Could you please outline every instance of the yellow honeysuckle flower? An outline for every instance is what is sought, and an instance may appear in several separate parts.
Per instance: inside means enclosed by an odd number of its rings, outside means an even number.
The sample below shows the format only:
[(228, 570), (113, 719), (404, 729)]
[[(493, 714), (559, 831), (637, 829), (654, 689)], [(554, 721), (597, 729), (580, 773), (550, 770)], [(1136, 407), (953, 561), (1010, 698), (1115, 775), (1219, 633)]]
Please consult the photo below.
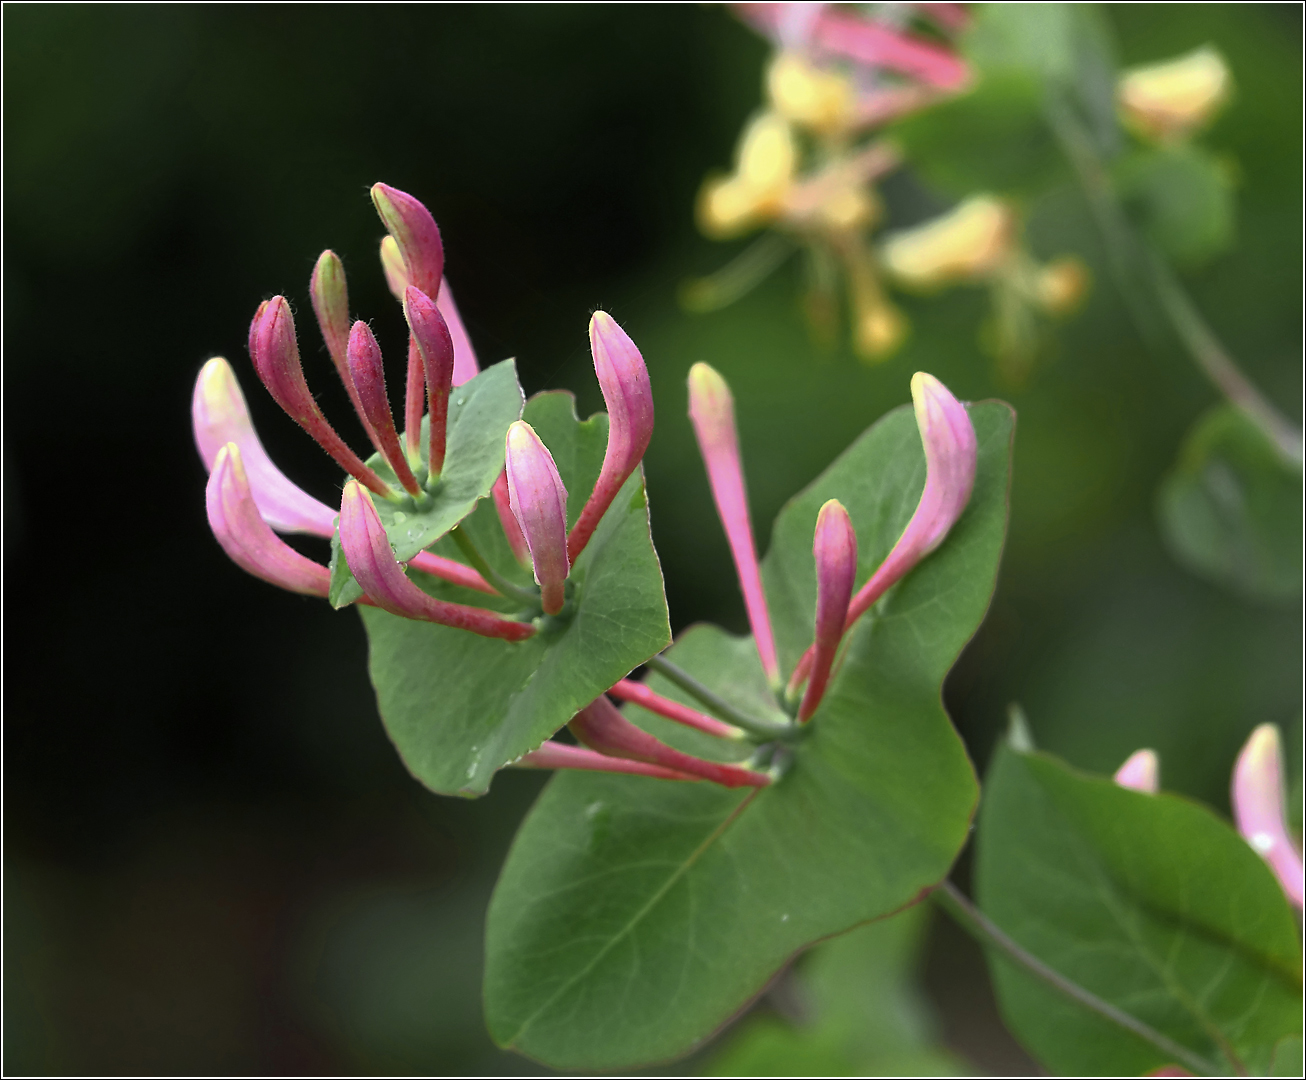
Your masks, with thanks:
[(774, 112), (765, 112), (754, 118), (745, 129), (738, 148), (736, 170), (733, 175), (708, 181), (701, 191), (698, 210), (702, 230), (710, 236), (723, 237), (733, 235), (773, 219), (783, 210), (784, 199), (793, 184), (797, 154), (788, 120)]
[(1123, 73), (1117, 84), (1117, 100), (1125, 123), (1144, 137), (1161, 141), (1181, 140), (1207, 124), (1228, 98), (1232, 85), (1229, 69), (1220, 53), (1209, 45), (1167, 62), (1136, 67)]
[(925, 289), (963, 282), (982, 280), (992, 274), (1013, 252), (1015, 237), (1015, 214), (1007, 203), (990, 195), (977, 195), (969, 198), (944, 215), (917, 227), (892, 234), (882, 243), (881, 254), (885, 268), (903, 284)]
[(844, 76), (812, 66), (796, 52), (782, 52), (774, 59), (767, 72), (767, 90), (773, 106), (787, 120), (822, 134), (835, 134), (847, 128), (854, 117), (856, 100), (853, 86)]

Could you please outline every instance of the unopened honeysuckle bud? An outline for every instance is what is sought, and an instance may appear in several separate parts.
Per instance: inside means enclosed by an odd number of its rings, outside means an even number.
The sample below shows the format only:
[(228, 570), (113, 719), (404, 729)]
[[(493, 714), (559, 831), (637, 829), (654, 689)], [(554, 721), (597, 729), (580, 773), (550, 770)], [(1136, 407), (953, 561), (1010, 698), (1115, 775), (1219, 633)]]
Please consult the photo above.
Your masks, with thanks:
[(614, 698), (634, 703), (651, 712), (673, 721), (717, 737), (738, 740), (745, 738), (746, 734), (742, 729), (709, 716), (673, 700), (663, 697), (643, 684), (629, 679), (621, 679), (607, 693)]
[[(969, 81), (969, 70), (964, 61), (946, 48), (860, 14), (846, 13), (829, 4), (813, 28), (813, 43), (822, 51), (842, 57), (873, 70), (886, 68), (943, 91), (958, 91)], [(919, 5), (924, 9), (937, 5)]]
[(501, 473), (492, 490), (492, 498), (506, 538), (515, 557), (522, 566), (529, 568), (531, 564), (530, 550), (512, 511), (506, 471)]
[(329, 538), (334, 532), (335, 511), (306, 493), (286, 477), (270, 460), (253, 428), (245, 400), (230, 365), (223, 357), (214, 357), (205, 363), (196, 381), (192, 402), (192, 417), (195, 440), (206, 469), (211, 473), (219, 453), (227, 443), (233, 443), (239, 448), (251, 493), (263, 519), (275, 530), (288, 533), (299, 532)]
[(490, 611), (435, 599), (409, 580), (396, 560), (385, 530), (368, 495), (356, 481), (348, 481), (343, 490), (339, 530), (340, 542), (350, 570), (370, 601), (389, 612), (407, 618), (433, 622), (494, 638), (517, 641), (531, 636), (536, 630), (529, 624), (505, 619)]
[(231, 559), (250, 574), (285, 589), (302, 594), (323, 597), (327, 596), (330, 582), (329, 570), (298, 553), (278, 537), (263, 519), (252, 492), (237, 443), (232, 442), (221, 447), (216, 456), (206, 490), (207, 517), (215, 537)]
[(625, 718), (606, 696), (601, 696), (572, 718), (569, 727), (579, 742), (600, 753), (617, 758), (642, 761), (705, 779), (727, 787), (753, 786), (758, 787), (767, 786), (771, 781), (770, 776), (736, 765), (729, 765), (697, 758), (676, 750), (640, 729)]
[(755, 642), (764, 671), (771, 682), (777, 683), (779, 676), (773, 636), (754, 544), (734, 416), (733, 399), (725, 380), (708, 364), (696, 363), (689, 372), (689, 413), (708, 475), (713, 497), (731, 549)]
[(856, 96), (851, 82), (842, 75), (815, 67), (798, 52), (785, 50), (771, 64), (767, 73), (767, 89), (772, 104), (781, 115), (791, 122), (825, 134), (839, 133), (848, 126), (853, 117)]
[(537, 749), (528, 753), (511, 763), (512, 767), (542, 769), (568, 769), (645, 776), (659, 779), (685, 781), (697, 781), (697, 777), (645, 762), (612, 757), (591, 749), (547, 740)]
[(566, 507), (567, 494), (551, 455), (531, 426), (523, 421), (516, 421), (509, 427), (506, 437), (506, 471), (511, 509), (530, 550), (535, 579), (541, 590), (541, 602), (545, 614), (557, 614), (563, 606), (565, 598), (565, 582), (571, 569), (567, 553)]
[(1228, 98), (1231, 87), (1230, 71), (1220, 53), (1209, 45), (1172, 60), (1133, 68), (1123, 73), (1117, 84), (1117, 99), (1124, 122), (1145, 138), (1166, 142), (1182, 140), (1208, 123)]
[(304, 378), (290, 308), (284, 297), (276, 296), (260, 305), (250, 329), (251, 357), (261, 381), (278, 404), (345, 470), (376, 493), (388, 496), (389, 489), (342, 440), (330, 425), (315, 402)]
[(1269, 865), (1291, 903), (1299, 908), (1303, 907), (1303, 862), (1286, 824), (1282, 752), (1278, 728), (1272, 724), (1262, 724), (1255, 729), (1240, 753), (1233, 774), (1231, 799), (1237, 830)]
[(387, 230), (394, 239), (406, 270), (408, 283), (420, 289), (429, 296), (437, 296), (443, 274), (444, 254), (439, 230), (431, 214), (421, 202), (412, 196), (382, 183), (376, 183), (371, 190), (373, 202)]
[(608, 411), (609, 431), (604, 461), (596, 485), (568, 537), (568, 557), (574, 562), (588, 542), (599, 522), (627, 479), (638, 467), (650, 440), (654, 424), (654, 407), (648, 373), (640, 352), (626, 333), (606, 312), (598, 311), (591, 318), (589, 329), (593, 362)]
[(856, 535), (846, 510), (838, 500), (829, 500), (820, 508), (814, 532), (813, 551), (815, 559), (817, 588), (813, 661), (808, 685), (798, 712), (798, 722), (807, 722), (821, 701), (844, 630), (856, 575), (857, 559)]
[(993, 196), (977, 195), (967, 199), (951, 211), (922, 225), (890, 235), (882, 244), (881, 256), (886, 269), (903, 284), (922, 289), (931, 289), (957, 283), (981, 281), (987, 278), (1009, 258), (1014, 249), (1017, 222), (1009, 205)]
[[(480, 372), (477, 358), (446, 277), (442, 283), (436, 303), (445, 321), (454, 344), (454, 362), (453, 385), (459, 386), (473, 378)], [(388, 286), (393, 295), (402, 305), (409, 283), (408, 273), (394, 237), (387, 235), (381, 242), (381, 259)]]
[(417, 344), (424, 367), (429, 407), (429, 468), (432, 476), (438, 476), (444, 467), (449, 397), (455, 364), (454, 345), (449, 329), (436, 303), (424, 292), (410, 285), (405, 292), (404, 312), (413, 339)]
[(1132, 754), (1115, 773), (1113, 779), (1120, 786), (1144, 793), (1155, 794), (1159, 789), (1159, 758), (1155, 751), (1150, 749), (1140, 749)]
[(393, 236), (388, 234), (380, 241), (380, 257), (387, 285), (393, 296), (402, 304), (406, 290), (410, 284), (408, 272), (398, 245)]
[(360, 320), (354, 323), (348, 339), (347, 354), (350, 375), (358, 395), (363, 415), (377, 435), (382, 455), (390, 465), (400, 483), (411, 495), (421, 494), (421, 489), (402, 451), (386, 389), (382, 354), (373, 334), (366, 323)]
[(346, 281), (343, 265), (334, 252), (329, 249), (322, 253), (315, 265), (310, 281), (310, 296), (320, 331), (343, 384), (371, 442), (378, 452), (385, 453), (367, 416), (352, 380), (347, 355), (350, 327)]

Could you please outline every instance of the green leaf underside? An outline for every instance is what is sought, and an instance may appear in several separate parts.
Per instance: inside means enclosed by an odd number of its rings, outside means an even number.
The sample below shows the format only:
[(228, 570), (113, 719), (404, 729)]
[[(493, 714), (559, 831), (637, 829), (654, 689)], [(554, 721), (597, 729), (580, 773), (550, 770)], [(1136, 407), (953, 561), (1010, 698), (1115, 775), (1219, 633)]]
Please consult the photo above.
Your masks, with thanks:
[[(384, 525), (397, 559), (405, 562), (446, 534), (473, 511), (478, 500), (488, 495), (504, 466), (507, 427), (522, 416), (522, 395), (511, 358), (490, 367), (450, 392), (445, 465), (431, 506), (424, 510), (401, 507), (377, 496), (372, 500)], [(361, 593), (340, 550), (338, 532), (332, 539), (330, 602), (338, 608), (357, 600)], [(403, 490), (389, 466), (379, 454), (374, 454), (366, 463), (398, 492)], [(420, 454), (423, 464), (429, 464), (429, 417), (422, 418)]]
[[(666, 645), (671, 637), (660, 567), (652, 545), (642, 474), (637, 471), (626, 483), (572, 570), (572, 613), (540, 620), (541, 631), (524, 642), (510, 643), (435, 624), (404, 619), (373, 608), (360, 608), (370, 641), (370, 670), (382, 719), (405, 764), (416, 777), (439, 794), (483, 795), (496, 770), (542, 744), (581, 708)], [(553, 454), (568, 494), (569, 524), (577, 517), (598, 475), (606, 445), (608, 420), (603, 413), (579, 423), (570, 394), (548, 393), (533, 397), (523, 413)], [(511, 554), (491, 500), (486, 500), (464, 526), (491, 565), (522, 585), (533, 580)], [(453, 586), (420, 573), (411, 577), (434, 596), (515, 614), (515, 603)], [(465, 561), (453, 541), (447, 538), (435, 546), (440, 555)]]
[[(1083, 775), (1044, 755), (1002, 747), (986, 781), (977, 860), (978, 897), (985, 913), (1025, 948), (1076, 983), (1227, 1071), (1229, 1048), (1254, 1072), (1265, 1073), (1277, 1040), (1300, 1032), (1301, 988), (1300, 948), (1293, 914), (1270, 870), (1233, 829), (1208, 809), (1174, 794), (1147, 795), (1122, 788), (1109, 779)], [(1139, 1075), (1174, 1061), (1151, 1044), (1050, 991), (1043, 984), (991, 952), (994, 978), (1005, 1020), (1024, 1044), (1053, 1072), (1087, 1075)]]
[(1232, 405), (1219, 405), (1203, 416), (1189, 433), (1174, 471), (1165, 479), (1159, 493), (1158, 506), (1163, 532), (1175, 557), (1194, 572), (1248, 595), (1270, 599), (1300, 597), (1302, 586), (1301, 472), (1284, 463), (1264, 435)]
[[(983, 616), (994, 583), (1005, 527), (1012, 413), (1004, 404), (986, 403), (971, 408), (981, 446), (979, 474), (972, 503), (946, 543), (888, 595), (854, 631), (846, 659), (781, 781), (757, 793), (707, 785), (575, 772), (554, 776), (519, 832), (491, 903), (487, 928), (486, 1010), (491, 1033), (502, 1044), (564, 1070), (615, 1069), (676, 1057), (699, 1045), (753, 997), (786, 960), (808, 944), (908, 906), (945, 875), (964, 842), (978, 790), (968, 758), (941, 705), (940, 685), (947, 671)], [(869, 553), (906, 525), (924, 482), (923, 452), (909, 408), (886, 415), (780, 514), (764, 573), (787, 666), (810, 637), (812, 614), (795, 606), (812, 568), (811, 531), (819, 506), (836, 486)], [(753, 644), (709, 625), (687, 630), (668, 655), (721, 695), (760, 712), (770, 695)], [(672, 726), (629, 706), (626, 714), (683, 748), (701, 750), (715, 741), (691, 732), (669, 737)], [(648, 684), (668, 697), (687, 698), (654, 676)], [(739, 754), (738, 744), (721, 744), (720, 757)]]

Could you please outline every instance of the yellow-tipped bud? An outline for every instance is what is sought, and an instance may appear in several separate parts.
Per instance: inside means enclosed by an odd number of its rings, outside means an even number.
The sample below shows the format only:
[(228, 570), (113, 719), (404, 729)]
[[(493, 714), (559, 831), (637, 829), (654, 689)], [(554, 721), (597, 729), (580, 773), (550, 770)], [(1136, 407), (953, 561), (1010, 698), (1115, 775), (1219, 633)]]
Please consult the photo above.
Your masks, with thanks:
[(792, 183), (797, 154), (789, 124), (782, 116), (768, 111), (753, 119), (743, 133), (738, 152), (737, 176), (752, 191), (763, 205), (777, 205)]
[(1220, 53), (1210, 46), (1205, 46), (1170, 61), (1133, 68), (1123, 73), (1117, 85), (1117, 99), (1124, 123), (1143, 137), (1163, 142), (1182, 140), (1208, 123), (1228, 98), (1232, 87), (1229, 69)]
[(758, 204), (755, 194), (735, 175), (707, 180), (701, 190), (697, 207), (697, 215), (700, 227), (706, 236), (716, 238), (727, 238), (746, 231), (759, 222)]
[(1081, 260), (1073, 256), (1064, 256), (1052, 260), (1039, 271), (1035, 284), (1038, 303), (1049, 315), (1058, 316), (1069, 314), (1077, 309), (1087, 294), (1089, 283), (1088, 269)]
[(823, 134), (835, 134), (847, 128), (853, 117), (855, 108), (855, 94), (851, 83), (840, 75), (814, 67), (798, 54), (787, 52), (779, 54), (767, 72), (767, 89), (772, 105), (788, 121)]
[(895, 352), (905, 339), (909, 330), (909, 322), (899, 309), (886, 300), (881, 299), (877, 304), (857, 313), (855, 318), (854, 339), (855, 350), (862, 359), (875, 363), (885, 360)]
[(893, 234), (885, 240), (881, 252), (885, 268), (903, 284), (923, 289), (937, 288), (956, 283), (985, 280), (1013, 253), (1016, 233), (1016, 218), (1008, 203), (989, 195), (976, 195), (967, 199), (945, 215), (919, 226)]

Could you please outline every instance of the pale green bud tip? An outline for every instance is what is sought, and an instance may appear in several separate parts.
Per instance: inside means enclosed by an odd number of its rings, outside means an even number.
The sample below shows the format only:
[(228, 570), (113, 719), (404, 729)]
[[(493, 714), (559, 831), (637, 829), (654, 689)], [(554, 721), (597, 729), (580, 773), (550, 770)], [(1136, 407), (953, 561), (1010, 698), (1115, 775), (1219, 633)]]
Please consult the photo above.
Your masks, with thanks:
[(409, 274), (399, 247), (393, 236), (388, 235), (380, 242), (380, 257), (387, 284), (393, 296), (402, 303), (410, 283)]

